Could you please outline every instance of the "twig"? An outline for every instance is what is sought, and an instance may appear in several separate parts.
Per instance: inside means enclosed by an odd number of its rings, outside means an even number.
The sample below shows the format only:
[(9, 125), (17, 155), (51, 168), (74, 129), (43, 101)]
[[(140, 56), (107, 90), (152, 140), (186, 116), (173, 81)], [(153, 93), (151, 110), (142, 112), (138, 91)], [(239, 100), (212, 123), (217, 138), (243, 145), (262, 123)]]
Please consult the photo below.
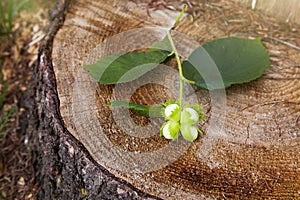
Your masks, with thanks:
[(270, 36), (268, 36), (264, 38), (269, 38), (280, 43), (284, 44), (288, 46), (296, 49), (300, 51), (300, 47), (298, 47), (298, 46), (283, 40)]

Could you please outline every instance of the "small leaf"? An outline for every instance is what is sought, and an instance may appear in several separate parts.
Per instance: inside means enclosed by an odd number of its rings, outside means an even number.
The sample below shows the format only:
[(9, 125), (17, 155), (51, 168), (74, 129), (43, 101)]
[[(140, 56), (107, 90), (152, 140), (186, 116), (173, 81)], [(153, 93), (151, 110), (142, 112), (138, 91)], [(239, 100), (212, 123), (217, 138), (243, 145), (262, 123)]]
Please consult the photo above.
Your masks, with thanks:
[(143, 116), (154, 118), (158, 118), (163, 117), (162, 112), (164, 108), (163, 106), (148, 106), (136, 104), (128, 102), (120, 101), (113, 101), (107, 105), (111, 106), (113, 108), (126, 108), (130, 109), (135, 112)]
[(153, 43), (151, 47), (148, 49), (151, 51), (161, 50), (166, 51), (170, 53), (173, 51), (172, 46), (169, 39), (167, 35), (166, 35), (163, 40)]
[(231, 86), (233, 84), (249, 82), (261, 76), (270, 65), (269, 57), (259, 38), (252, 40), (240, 38), (225, 38), (223, 39), (219, 39), (208, 43), (198, 48), (189, 56), (188, 60), (183, 62), (183, 74), (187, 79), (195, 81), (195, 84), (200, 87), (211, 90), (218, 89)]
[(133, 53), (129, 53), (122, 55), (111, 55), (103, 58), (93, 65), (83, 66), (83, 68), (89, 71), (92, 75), (92, 77), (100, 83), (105, 84), (113, 84), (132, 81), (143, 75), (156, 67), (162, 62), (169, 56), (169, 52), (162, 50), (154, 50), (156, 51), (141, 52)]

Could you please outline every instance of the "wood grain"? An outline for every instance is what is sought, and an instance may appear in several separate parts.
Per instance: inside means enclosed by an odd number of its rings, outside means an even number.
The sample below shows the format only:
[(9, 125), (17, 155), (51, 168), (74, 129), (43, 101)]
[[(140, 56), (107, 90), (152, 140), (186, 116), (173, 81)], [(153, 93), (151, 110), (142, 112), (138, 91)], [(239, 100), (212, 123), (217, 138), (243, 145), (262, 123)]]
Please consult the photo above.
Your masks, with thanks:
[(246, 198), (250, 199), (261, 198), (299, 198), (299, 187), (300, 81), (300, 60), (299, 51), (271, 38), (276, 38), (293, 43), (299, 39), (299, 26), (288, 27), (260, 14), (254, 13), (231, 2), (221, 1), (210, 3), (197, 2), (200, 14), (192, 23), (187, 16), (176, 31), (177, 44), (183, 57), (187, 56), (194, 46), (220, 37), (235, 36), (251, 38), (261, 36), (271, 57), (272, 65), (261, 78), (250, 83), (234, 86), (225, 91), (199, 91), (187, 85), (185, 94), (190, 102), (202, 102), (208, 120), (200, 126), (205, 135), (192, 144), (181, 140), (169, 142), (158, 136), (161, 120), (150, 120), (136, 115), (125, 110), (112, 110), (105, 104), (112, 99), (130, 99), (134, 102), (150, 105), (161, 103), (168, 99), (177, 97), (177, 76), (172, 62), (168, 63), (171, 67), (163, 66), (131, 83), (108, 86), (98, 85), (87, 72), (80, 68), (83, 64), (92, 63), (103, 56), (118, 52), (119, 53), (143, 48), (162, 37), (160, 33), (164, 29), (148, 27), (169, 27), (178, 12), (167, 10), (150, 10), (151, 18), (147, 15), (146, 4), (139, 4), (129, 1), (77, 0), (71, 2), (63, 26), (55, 37), (52, 56), (60, 102), (60, 110), (67, 129), (85, 146), (95, 161), (119, 177), (145, 192), (166, 199)]

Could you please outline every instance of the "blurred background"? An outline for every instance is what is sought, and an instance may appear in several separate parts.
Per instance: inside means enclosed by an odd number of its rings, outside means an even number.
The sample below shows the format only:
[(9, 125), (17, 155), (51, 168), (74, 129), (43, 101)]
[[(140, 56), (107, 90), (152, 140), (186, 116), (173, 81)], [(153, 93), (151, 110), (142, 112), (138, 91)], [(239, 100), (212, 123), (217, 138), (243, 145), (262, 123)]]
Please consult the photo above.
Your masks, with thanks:
[(21, 100), (28, 86), (31, 75), (37, 62), (38, 47), (45, 34), (45, 28), (49, 18), (49, 11), (54, 5), (56, 1), (36, 0), (0, 0), (0, 199), (35, 199), (35, 193), (37, 189), (34, 184), (34, 175), (33, 160), (30, 148), (27, 144), (28, 140), (20, 123), (24, 110)]
[(245, 4), (253, 9), (270, 15), (273, 16), (282, 22), (287, 22), (285, 23), (291, 22), (300, 24), (300, 4), (299, 0), (233, 0), (239, 2), (243, 4)]

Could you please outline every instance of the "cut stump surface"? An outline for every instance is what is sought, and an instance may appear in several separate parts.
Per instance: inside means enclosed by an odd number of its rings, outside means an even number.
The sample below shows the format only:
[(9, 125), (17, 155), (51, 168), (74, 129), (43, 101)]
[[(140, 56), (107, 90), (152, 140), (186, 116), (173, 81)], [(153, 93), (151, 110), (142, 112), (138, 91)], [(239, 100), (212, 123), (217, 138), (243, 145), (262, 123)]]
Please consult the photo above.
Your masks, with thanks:
[[(159, 136), (159, 129), (163, 122), (159, 119), (151, 120), (121, 109), (110, 109), (106, 104), (112, 100), (129, 100), (133, 102), (148, 105), (155, 105), (163, 103), (170, 98), (177, 98), (178, 80), (174, 67), (161, 66), (132, 82), (108, 86), (100, 85), (80, 66), (95, 63), (99, 58), (115, 53), (121, 53), (146, 48), (156, 41), (162, 39), (165, 28), (170, 27), (179, 12), (168, 9), (149, 9), (150, 17), (147, 13), (147, 4), (132, 1), (74, 0), (69, 3), (62, 1), (60, 5), (66, 5), (65, 19), (57, 33), (50, 29), (54, 33), (52, 51), (46, 52), (41, 48), (39, 74), (45, 77), (51, 72), (55, 74), (55, 79), (42, 84), (51, 84), (59, 92), (52, 94), (59, 99), (60, 104), (56, 104), (58, 123), (63, 129), (61, 137), (71, 134), (78, 142), (71, 143), (87, 150), (90, 164), (100, 168), (127, 182), (139, 191), (164, 199), (247, 198), (251, 199), (264, 198), (298, 198), (300, 189), (299, 183), (300, 121), (300, 51), (285, 44), (299, 41), (300, 30), (298, 26), (279, 24), (273, 19), (248, 10), (228, 1), (215, 1), (211, 3), (200, 1), (193, 2), (195, 19), (191, 21), (188, 14), (173, 34), (181, 56), (186, 57), (197, 46), (214, 39), (231, 36), (248, 38), (261, 37), (270, 57), (272, 65), (261, 78), (250, 83), (234, 86), (222, 91), (200, 91), (191, 86), (186, 85), (186, 98), (188, 102), (202, 104), (208, 120), (200, 126), (204, 134), (193, 143), (188, 143), (182, 140), (169, 142)], [(42, 63), (44, 59), (53, 66), (53, 71)], [(167, 1), (177, 7), (178, 1)], [(73, 148), (70, 144), (68, 153), (72, 154)], [(52, 55), (43, 59), (43, 53)], [(94, 192), (86, 188), (87, 195)], [(48, 104), (46, 99), (40, 104)], [(151, 198), (144, 196), (140, 198)]]

